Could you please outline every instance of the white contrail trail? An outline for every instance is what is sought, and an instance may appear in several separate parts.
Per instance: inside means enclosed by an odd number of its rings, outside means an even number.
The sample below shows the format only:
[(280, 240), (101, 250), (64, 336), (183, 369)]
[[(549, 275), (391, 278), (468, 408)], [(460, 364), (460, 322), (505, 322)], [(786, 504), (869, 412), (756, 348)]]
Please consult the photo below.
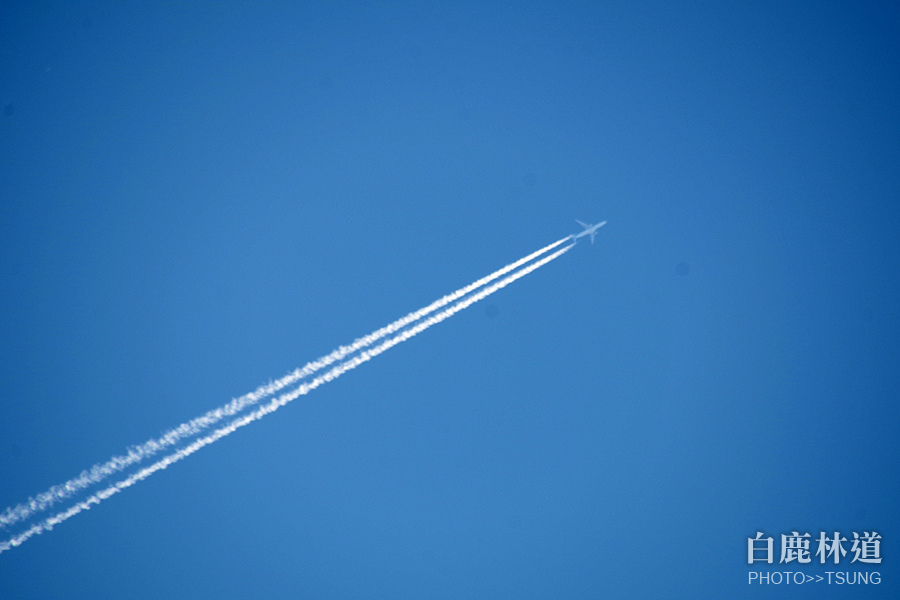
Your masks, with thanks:
[(297, 369), (277, 380), (264, 385), (249, 393), (165, 432), (161, 437), (149, 440), (140, 445), (129, 447), (125, 455), (115, 456), (103, 463), (98, 463), (78, 476), (50, 489), (0, 513), (0, 529), (28, 518), (119, 472), (185, 440), (194, 436), (225, 418), (236, 414), (259, 401), (406, 326), (517, 268), (569, 240), (571, 236), (567, 236), (474, 282), (359, 339)]
[(308, 382), (303, 383), (295, 389), (274, 399), (250, 413), (241, 417), (169, 455), (149, 466), (77, 503), (68, 509), (38, 523), (20, 534), (0, 543), (0, 553), (20, 545), (32, 536), (48, 531), (60, 523), (80, 513), (174, 463), (186, 458), (200, 449), (271, 413), (295, 399), (355, 368), (394, 346), (413, 337), (428, 328), (444, 320), (558, 257), (572, 248), (571, 244), (523, 268), (446, 309), (419, 322), (395, 336), (370, 349), (366, 350)]

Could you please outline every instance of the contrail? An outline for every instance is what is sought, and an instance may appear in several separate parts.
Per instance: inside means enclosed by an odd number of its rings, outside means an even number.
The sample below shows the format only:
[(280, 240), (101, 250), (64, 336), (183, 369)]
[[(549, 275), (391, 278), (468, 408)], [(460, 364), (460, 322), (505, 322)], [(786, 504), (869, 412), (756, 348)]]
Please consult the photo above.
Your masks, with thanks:
[(395, 336), (370, 349), (366, 350), (308, 382), (303, 383), (295, 389), (274, 399), (250, 413), (241, 417), (169, 455), (149, 466), (77, 503), (70, 508), (33, 526), (20, 534), (0, 543), (0, 553), (20, 545), (32, 536), (51, 530), (55, 526), (159, 471), (189, 456), (204, 447), (263, 417), (301, 396), (368, 361), (392, 347), (413, 337), (428, 328), (442, 321), (555, 259), (572, 248), (574, 244), (570, 244), (491, 285), (446, 309), (419, 322)]
[(517, 268), (569, 240), (571, 236), (567, 236), (472, 283), (361, 338), (346, 346), (340, 346), (329, 354), (312, 361), (277, 380), (268, 383), (245, 395), (165, 432), (162, 436), (128, 448), (125, 455), (115, 456), (84, 471), (78, 476), (50, 489), (0, 513), (0, 529), (26, 519), (123, 470), (200, 433), (225, 418), (236, 414), (267, 397), (406, 326)]

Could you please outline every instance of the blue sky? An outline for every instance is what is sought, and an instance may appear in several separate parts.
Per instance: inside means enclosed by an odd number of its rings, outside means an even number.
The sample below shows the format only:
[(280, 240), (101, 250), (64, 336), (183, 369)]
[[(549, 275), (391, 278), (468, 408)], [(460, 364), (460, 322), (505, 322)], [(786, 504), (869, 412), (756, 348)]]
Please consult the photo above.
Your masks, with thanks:
[[(888, 3), (456, 3), (188, 3), (6, 3), (0, 9), (0, 505), (10, 506), (436, 299), (579, 228), (573, 220), (609, 220), (596, 239), (308, 396), (0, 557), (0, 598), (231, 598), (860, 597), (896, 597), (898, 411), (900, 200), (900, 13)], [(749, 587), (745, 540), (759, 529), (774, 537), (793, 531), (879, 531), (883, 537), (882, 585)], [(814, 561), (800, 570), (815, 576), (828, 570)]]

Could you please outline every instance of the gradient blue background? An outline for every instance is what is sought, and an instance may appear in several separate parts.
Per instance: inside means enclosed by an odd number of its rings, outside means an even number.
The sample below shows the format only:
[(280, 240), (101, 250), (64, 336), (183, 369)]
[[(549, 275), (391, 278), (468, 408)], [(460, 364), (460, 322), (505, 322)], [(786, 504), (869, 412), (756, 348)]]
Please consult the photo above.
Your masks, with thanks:
[[(2, 3), (0, 20), (0, 506), (12, 505), (180, 422), (190, 419), (579, 228), (572, 221), (609, 219), (594, 245), (582, 244), (549, 266), (274, 414), (0, 557), (0, 598), (730, 598), (898, 597), (898, 390), (900, 379), (900, 35), (900, 13), (889, 2), (745, 3), (353, 3)], [(791, 531), (877, 530), (884, 536), (881, 586), (747, 586), (746, 539), (760, 529), (775, 537)], [(833, 569), (814, 563), (801, 568), (812, 576)]]

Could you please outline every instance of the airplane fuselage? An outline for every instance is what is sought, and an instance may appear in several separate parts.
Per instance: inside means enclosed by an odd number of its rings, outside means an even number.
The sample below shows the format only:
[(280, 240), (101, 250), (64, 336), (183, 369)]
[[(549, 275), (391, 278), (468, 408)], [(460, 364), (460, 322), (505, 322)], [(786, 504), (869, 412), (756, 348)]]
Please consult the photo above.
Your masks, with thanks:
[(605, 220), (595, 225), (583, 223), (583, 222), (576, 220), (578, 224), (585, 228), (585, 230), (577, 234), (572, 236), (572, 239), (577, 241), (580, 238), (589, 235), (592, 244), (593, 244), (596, 233), (598, 229), (607, 223)]

